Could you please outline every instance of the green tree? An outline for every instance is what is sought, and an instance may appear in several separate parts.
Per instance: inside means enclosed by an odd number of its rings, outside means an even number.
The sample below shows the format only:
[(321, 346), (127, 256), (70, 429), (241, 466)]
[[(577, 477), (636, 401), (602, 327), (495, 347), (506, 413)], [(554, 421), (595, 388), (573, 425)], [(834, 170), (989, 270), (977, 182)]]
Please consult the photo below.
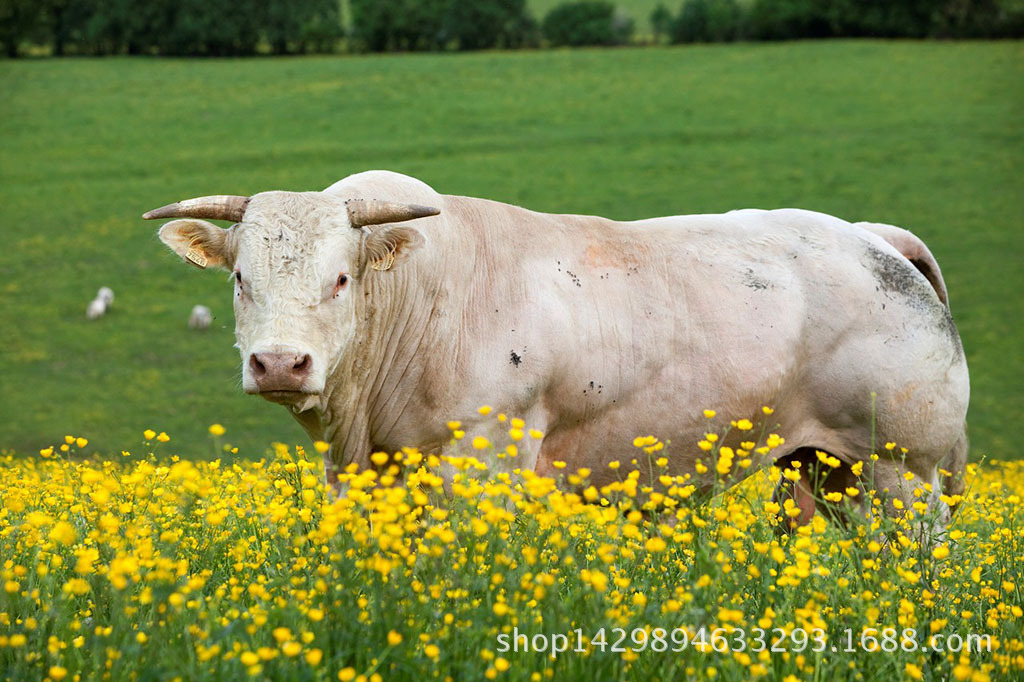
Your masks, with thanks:
[(36, 0), (4, 0), (0, 5), (0, 42), (7, 57), (14, 58), (19, 55), (19, 48), (22, 43), (29, 40), (38, 38), (42, 13), (42, 8)]
[(654, 37), (656, 43), (661, 43), (666, 38), (670, 36), (674, 20), (671, 13), (665, 5), (660, 2), (651, 12), (649, 19)]
[(500, 47), (518, 47), (529, 43), (536, 33), (536, 24), (527, 11), (526, 0), (450, 0), (444, 19), (444, 35), (457, 41), (460, 50), (473, 50)]
[[(801, 38), (819, 38), (842, 34), (833, 27), (846, 21), (835, 18), (835, 11), (831, 9), (829, 0), (756, 0), (750, 10), (750, 26), (754, 37), (766, 40), (781, 40)], [(856, 5), (855, 0), (851, 0), (851, 4)]]
[(565, 3), (552, 8), (545, 17), (543, 23), (543, 31), (546, 38), (554, 45), (580, 46), (585, 45), (612, 45), (628, 43), (635, 28), (632, 21), (628, 16), (616, 12), (615, 6), (608, 2), (593, 0), (585, 0), (580, 2)]
[(350, 0), (353, 38), (365, 49), (375, 52), (390, 51), (438, 50), (444, 47), (447, 40), (444, 29), (444, 20), (449, 0)]
[(260, 23), (262, 35), (274, 54), (313, 51), (329, 51), (341, 34), (340, 6), (336, 0), (308, 0), (298, 3), (293, 0), (267, 0), (261, 7)]
[(673, 42), (681, 43), (704, 42), (724, 42), (736, 40), (740, 35), (740, 29), (743, 18), (742, 10), (735, 0), (687, 0), (673, 26), (672, 36)]

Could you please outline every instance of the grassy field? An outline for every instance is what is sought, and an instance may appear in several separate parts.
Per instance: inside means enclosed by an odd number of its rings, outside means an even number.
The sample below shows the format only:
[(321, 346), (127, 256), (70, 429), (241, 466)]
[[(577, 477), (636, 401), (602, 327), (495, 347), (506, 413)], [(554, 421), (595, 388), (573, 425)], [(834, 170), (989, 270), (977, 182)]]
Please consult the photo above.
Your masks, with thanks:
[[(971, 433), (975, 452), (1015, 458), (1022, 436), (1021, 294), (1022, 126), (1024, 51), (1020, 43), (844, 42), (476, 54), (233, 60), (80, 59), (0, 62), (0, 233), (6, 246), (0, 252), (0, 446), (30, 453), (69, 432), (89, 438), (88, 450), (109, 453), (137, 446), (146, 427), (170, 433), (170, 448), (189, 456), (208, 451), (206, 428), (215, 421), (228, 427), (227, 440), (258, 457), (272, 440), (303, 443), (305, 438), (283, 409), (241, 394), (227, 278), (186, 268), (155, 239), (156, 225), (139, 220), (141, 212), (179, 198), (212, 193), (251, 193), (271, 189), (319, 189), (352, 172), (381, 167), (416, 175), (443, 192), (484, 196), (543, 210), (600, 214), (623, 219), (750, 207), (804, 206), (850, 219), (889, 222), (912, 229), (931, 246), (943, 268), (972, 371)], [(102, 284), (118, 294), (111, 314), (97, 322), (86, 322), (84, 308)], [(214, 309), (215, 327), (203, 334), (186, 329), (187, 313), (196, 302)]]

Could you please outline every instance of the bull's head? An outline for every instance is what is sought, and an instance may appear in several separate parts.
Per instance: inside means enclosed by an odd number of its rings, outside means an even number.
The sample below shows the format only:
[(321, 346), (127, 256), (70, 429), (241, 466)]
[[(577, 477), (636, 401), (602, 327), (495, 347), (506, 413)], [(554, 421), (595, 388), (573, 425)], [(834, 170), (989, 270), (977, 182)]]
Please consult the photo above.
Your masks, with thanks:
[[(368, 269), (385, 270), (398, 266), (407, 254), (425, 241), (414, 227), (390, 224), (438, 214), (439, 209), (377, 200), (346, 200), (320, 192), (267, 192), (251, 196), (210, 196), (178, 202), (146, 213), (144, 219), (179, 218), (160, 227), (159, 238), (186, 261), (200, 268), (219, 267), (232, 273), (237, 346), (242, 358), (242, 382), (244, 391), (303, 409), (314, 405), (357, 330), (356, 303)], [(226, 230), (202, 219), (228, 220), (236, 223)]]

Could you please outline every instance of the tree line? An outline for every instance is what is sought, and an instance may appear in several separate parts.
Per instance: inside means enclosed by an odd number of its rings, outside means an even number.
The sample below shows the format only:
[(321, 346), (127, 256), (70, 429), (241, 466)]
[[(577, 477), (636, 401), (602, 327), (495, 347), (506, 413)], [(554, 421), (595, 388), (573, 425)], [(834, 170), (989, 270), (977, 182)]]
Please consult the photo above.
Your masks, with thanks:
[[(559, 4), (538, 21), (529, 10), (526, 0), (150, 0), (140, 3), (129, 0), (0, 0), (0, 45), (9, 58), (32, 51), (58, 55), (154, 54), (188, 56), (227, 56), (295, 53), (470, 50), (571, 45), (620, 45), (638, 42), (634, 19), (606, 0), (583, 0)], [(660, 3), (651, 14), (646, 41), (682, 43), (862, 36), (891, 37), (1019, 37), (1024, 34), (1024, 0), (685, 0), (675, 12)]]

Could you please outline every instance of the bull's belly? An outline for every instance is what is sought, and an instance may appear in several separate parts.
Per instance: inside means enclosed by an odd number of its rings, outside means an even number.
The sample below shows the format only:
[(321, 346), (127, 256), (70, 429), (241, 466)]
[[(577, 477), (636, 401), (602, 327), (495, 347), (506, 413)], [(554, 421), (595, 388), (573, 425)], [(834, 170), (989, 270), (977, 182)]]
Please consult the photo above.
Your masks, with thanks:
[[(666, 467), (655, 472), (673, 475), (694, 475), (698, 459), (713, 469), (712, 456), (697, 445), (710, 433), (723, 434), (727, 429), (731, 431), (720, 443), (736, 448), (745, 440), (757, 440), (766, 421), (770, 432), (780, 432), (775, 415), (767, 416), (760, 409), (766, 405), (778, 404), (777, 400), (747, 392), (728, 395), (709, 394), (706, 400), (680, 400), (681, 393), (653, 390), (639, 393), (630, 399), (615, 404), (589, 420), (571, 419), (552, 423), (544, 439), (536, 464), (537, 473), (548, 475), (557, 474), (556, 462), (565, 462), (568, 469), (588, 468), (592, 471), (592, 481), (598, 485), (622, 478), (624, 470), (636, 468), (646, 472), (654, 460), (664, 456), (668, 461)], [(665, 443), (664, 448), (652, 456), (633, 444), (637, 436), (653, 436)], [(731, 419), (753, 419), (756, 429), (751, 432), (741, 432), (730, 424)], [(755, 455), (749, 471), (754, 470), (765, 459)], [(711, 419), (704, 416), (703, 409), (715, 409), (716, 416)], [(611, 462), (620, 462), (621, 468), (617, 470), (608, 467)]]
[[(840, 336), (814, 353), (798, 346), (782, 347), (778, 339), (764, 343), (761, 353), (725, 348), (714, 363), (695, 369), (692, 363), (681, 363), (649, 376), (640, 375), (619, 390), (598, 384), (574, 395), (558, 393), (547, 404), (560, 407), (547, 413), (547, 431), (535, 464), (538, 473), (555, 474), (554, 461), (564, 461), (569, 469), (585, 467), (594, 472), (595, 482), (616, 480), (620, 475), (607, 467), (613, 460), (645, 470), (653, 459), (632, 444), (635, 437), (652, 435), (663, 441), (670, 475), (694, 474), (698, 458), (710, 466), (710, 456), (697, 445), (709, 432), (728, 433), (722, 442), (736, 449), (744, 441), (757, 441), (760, 434), (777, 433), (787, 441), (765, 458), (753, 457), (750, 469), (806, 446), (827, 451), (850, 463), (866, 459), (886, 442), (896, 442), (921, 469), (926, 469), (946, 456), (962, 433), (969, 394), (967, 372), (963, 358), (943, 336), (924, 332), (902, 335), (864, 333)], [(749, 419), (756, 427), (745, 434), (730, 424), (732, 420)], [(716, 411), (714, 419), (704, 417), (704, 408)], [(772, 415), (763, 414), (764, 406), (772, 408)]]

